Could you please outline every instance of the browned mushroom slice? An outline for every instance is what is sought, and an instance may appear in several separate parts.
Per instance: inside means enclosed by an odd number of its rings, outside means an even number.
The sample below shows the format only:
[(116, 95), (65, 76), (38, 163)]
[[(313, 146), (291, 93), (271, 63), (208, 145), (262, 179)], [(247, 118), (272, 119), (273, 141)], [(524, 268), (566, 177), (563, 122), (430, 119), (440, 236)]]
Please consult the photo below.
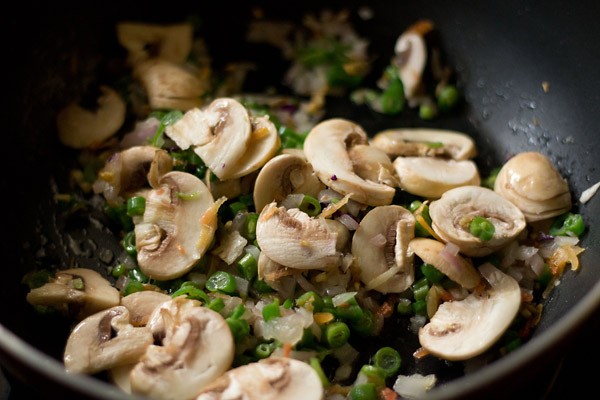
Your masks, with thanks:
[(139, 360), (153, 340), (152, 332), (144, 327), (136, 328), (129, 324), (129, 311), (124, 306), (116, 306), (87, 317), (74, 328), (67, 341), (64, 354), (64, 362), (67, 373), (86, 373), (91, 374), (115, 367), (134, 363)]
[(130, 314), (130, 323), (134, 326), (145, 326), (150, 318), (152, 313), (158, 306), (166, 301), (172, 300), (170, 296), (164, 293), (150, 290), (144, 290), (124, 296), (121, 300), (121, 305), (127, 308)]
[(290, 194), (304, 194), (312, 196), (316, 198), (321, 190), (325, 189), (325, 185), (321, 182), (315, 174), (311, 165), (302, 157), (298, 155), (286, 154), (282, 154), (274, 157), (265, 164), (258, 174), (256, 180), (253, 194), (256, 211), (259, 212), (268, 204), (274, 201), (279, 203), (283, 200)]
[(363, 218), (352, 239), (352, 254), (354, 258), (354, 264), (360, 272), (360, 279), (365, 284), (367, 289), (372, 289), (384, 293), (400, 293), (409, 287), (414, 282), (413, 257), (412, 250), (409, 250), (409, 243), (414, 237), (415, 218), (408, 209), (395, 205), (372, 208)]
[(97, 312), (119, 305), (120, 299), (120, 294), (107, 280), (94, 270), (86, 268), (73, 268), (55, 272), (55, 277), (49, 282), (38, 288), (32, 289), (27, 295), (26, 300), (33, 305), (49, 306), (68, 314), (74, 314), (79, 320)]
[(129, 51), (128, 59), (131, 64), (135, 64), (148, 59), (157, 58), (178, 64), (184, 63), (187, 59), (192, 48), (193, 28), (191, 24), (186, 23), (167, 25), (163, 25), (133, 22), (122, 22), (117, 25), (117, 36), (120, 44)]
[(117, 205), (123, 202), (127, 198), (135, 194), (141, 189), (149, 186), (156, 186), (160, 177), (173, 169), (173, 161), (167, 152), (153, 146), (135, 146), (114, 154), (108, 159), (104, 167), (99, 171), (97, 179), (93, 186), (94, 193), (102, 193), (105, 198), (110, 205)]
[(521, 302), (521, 289), (515, 279), (499, 270), (489, 262), (479, 266), (479, 270), (489, 284), (488, 288), (481, 293), (477, 292), (472, 293), (463, 300), (445, 302), (441, 305), (429, 323), (419, 330), (419, 340), (421, 345), (435, 356), (448, 360), (465, 360), (481, 354), (493, 345), (503, 334), (517, 315)]
[(305, 213), (296, 208), (288, 210), (283, 207), (279, 207), (273, 202), (263, 208), (258, 220), (256, 230), (257, 240), (262, 252), (272, 260), (284, 266), (299, 269), (322, 269), (339, 265), (342, 259), (342, 254), (339, 248), (338, 238), (339, 234), (337, 226), (330, 225), (324, 218), (311, 218)]
[(384, 184), (363, 179), (356, 172), (351, 157), (351, 149), (356, 146), (368, 144), (367, 135), (360, 126), (348, 120), (335, 118), (320, 122), (309, 133), (305, 141), (304, 150), (307, 159), (312, 165), (320, 180), (326, 185), (336, 191), (345, 195), (350, 195), (352, 199), (360, 203), (377, 206), (390, 204), (395, 193), (394, 188)]
[(532, 222), (547, 219), (561, 214), (569, 210), (572, 206), (571, 196), (567, 182), (548, 158), (539, 152), (524, 152), (513, 156), (501, 169), (497, 176), (494, 188), (496, 192), (516, 205), (524, 214), (527, 222)]
[(323, 385), (315, 370), (305, 362), (289, 358), (271, 357), (260, 361), (232, 369), (201, 391), (196, 400), (223, 400), (227, 399), (266, 400), (284, 399), (289, 400), (321, 400), (324, 395)]
[(472, 289), (476, 287), (480, 282), (480, 275), (472, 264), (459, 255), (448, 251), (444, 244), (435, 240), (426, 238), (414, 238), (409, 245), (410, 249), (424, 262), (432, 265), (451, 279), (465, 288)]
[[(458, 246), (462, 254), (474, 257), (481, 257), (489, 254), (499, 249), (515, 239), (526, 227), (525, 217), (515, 205), (490, 189), (479, 186), (463, 186), (445, 192), (441, 198), (432, 202), (429, 209), (432, 221), (432, 227), (442, 240), (453, 243)], [(494, 226), (493, 236), (488, 240), (482, 240), (478, 237), (473, 235), (470, 230), (470, 223), (476, 217), (483, 217)]]
[(159, 179), (159, 186), (147, 193), (145, 211), (141, 219), (135, 224), (135, 233), (138, 263), (141, 270), (149, 277), (159, 280), (173, 279), (183, 275), (193, 268), (211, 244), (217, 225), (217, 211), (222, 202), (214, 202), (212, 196), (204, 183), (192, 174), (173, 170)]
[(231, 367), (234, 355), (234, 345), (232, 333), (225, 319), (218, 313), (206, 307), (203, 307), (196, 301), (179, 297), (162, 304), (154, 311), (147, 326), (157, 338), (161, 338), (161, 344), (149, 346), (137, 365), (133, 369), (130, 374), (131, 388), (133, 393), (157, 399), (192, 399), (205, 387), (211, 383)]
[(126, 106), (124, 101), (116, 91), (107, 86), (101, 86), (100, 90), (102, 94), (98, 99), (97, 109), (93, 110), (89, 110), (74, 102), (68, 105), (58, 113), (56, 122), (60, 141), (67, 146), (78, 149), (97, 146), (115, 134), (121, 127), (125, 120)]

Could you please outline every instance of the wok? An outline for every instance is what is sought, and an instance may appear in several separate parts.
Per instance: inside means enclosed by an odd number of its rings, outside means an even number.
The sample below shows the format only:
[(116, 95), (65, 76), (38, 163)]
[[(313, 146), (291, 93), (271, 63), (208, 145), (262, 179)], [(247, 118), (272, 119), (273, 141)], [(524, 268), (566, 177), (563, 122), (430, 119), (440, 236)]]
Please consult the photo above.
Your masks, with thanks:
[[(25, 301), (26, 288), (20, 281), (25, 272), (41, 265), (64, 265), (72, 261), (97, 269), (107, 267), (98, 257), (101, 248), (118, 249), (118, 243), (105, 231), (84, 220), (65, 222), (55, 217), (54, 188), (66, 187), (67, 172), (75, 154), (57, 143), (54, 122), (55, 112), (107, 72), (106, 66), (99, 68), (106, 55), (119, 55), (114, 34), (114, 23), (123, 19), (163, 22), (178, 21), (190, 14), (203, 16), (215, 68), (230, 60), (254, 59), (259, 62), (253, 82), (271, 81), (284, 70), (278, 54), (244, 44), (242, 40), (250, 10), (249, 5), (215, 4), (188, 7), (172, 2), (158, 6), (129, 2), (115, 6), (88, 6), (87, 10), (59, 5), (29, 4), (39, 15), (14, 12), (5, 23), (8, 30), (4, 64), (10, 71), (4, 75), (5, 104), (2, 188), (5, 195), (3, 220), (0, 339), (0, 361), (14, 387), (44, 398), (120, 398), (124, 395), (100, 379), (65, 375), (60, 360), (70, 324), (64, 320), (38, 315)], [(568, 180), (574, 199), (600, 178), (597, 152), (600, 148), (600, 80), (597, 73), (600, 62), (600, 11), (595, 1), (572, 2), (566, 7), (562, 1), (444, 2), (379, 1), (365, 2), (374, 12), (373, 20), (356, 20), (356, 29), (370, 40), (370, 52), (375, 55), (373, 71), (378, 71), (388, 62), (394, 42), (405, 27), (420, 18), (430, 18), (439, 30), (444, 49), (457, 74), (466, 102), (456, 114), (425, 123), (408, 112), (396, 117), (385, 117), (334, 98), (328, 104), (329, 116), (346, 116), (361, 123), (368, 133), (392, 126), (421, 126), (442, 127), (467, 132), (475, 138), (480, 151), (477, 161), (486, 172), (518, 151), (537, 150), (549, 156)], [(545, 305), (545, 312), (530, 341), (520, 349), (470, 375), (455, 377), (430, 393), (431, 398), (497, 398), (517, 394), (541, 398), (549, 388), (573, 390), (585, 384), (580, 376), (577, 380), (568, 372), (580, 359), (572, 354), (599, 355), (593, 332), (598, 332), (600, 297), (600, 199), (598, 195), (586, 204), (576, 206), (589, 228), (582, 239), (581, 270), (568, 271)], [(267, 17), (297, 19), (307, 11), (325, 8), (320, 1), (261, 3)], [(361, 1), (327, 2), (332, 9), (344, 7), (355, 12)], [(81, 244), (78, 252), (73, 252), (69, 239)], [(549, 82), (549, 92), (542, 90), (542, 82)]]

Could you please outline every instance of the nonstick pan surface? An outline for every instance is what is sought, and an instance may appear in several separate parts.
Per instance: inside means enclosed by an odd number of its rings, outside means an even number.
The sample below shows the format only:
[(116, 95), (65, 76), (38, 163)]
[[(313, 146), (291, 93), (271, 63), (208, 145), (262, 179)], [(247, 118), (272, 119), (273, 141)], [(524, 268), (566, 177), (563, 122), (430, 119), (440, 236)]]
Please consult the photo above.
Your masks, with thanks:
[[(260, 83), (281, 74), (283, 66), (242, 42), (251, 7), (247, 5), (217, 4), (191, 6), (172, 2), (158, 6), (136, 2), (85, 9), (62, 5), (29, 5), (40, 14), (13, 13), (5, 22), (4, 64), (10, 70), (5, 76), (4, 152), (2, 182), (4, 197), (3, 273), (1, 281), (0, 360), (12, 377), (34, 387), (39, 397), (116, 398), (121, 394), (109, 385), (92, 378), (66, 376), (60, 362), (69, 327), (68, 322), (40, 316), (25, 301), (26, 287), (20, 283), (25, 272), (41, 264), (76, 262), (97, 269), (105, 268), (97, 249), (118, 249), (119, 245), (111, 235), (86, 220), (66, 222), (55, 217), (54, 189), (64, 187), (74, 154), (57, 143), (54, 122), (55, 112), (99, 78), (98, 66), (107, 54), (115, 54), (114, 23), (123, 19), (174, 22), (190, 14), (207, 16), (207, 38), (216, 67), (229, 60), (261, 57), (254, 81)], [(480, 151), (477, 161), (487, 171), (519, 151), (536, 150), (548, 155), (568, 179), (574, 200), (600, 179), (598, 156), (600, 149), (600, 82), (598, 70), (600, 63), (600, 11), (596, 2), (526, 1), (486, 2), (455, 1), (306, 2), (258, 2), (268, 17), (295, 20), (309, 10), (348, 8), (355, 14), (361, 4), (373, 9), (373, 20), (357, 20), (355, 27), (371, 41), (375, 70), (387, 62), (395, 40), (405, 27), (420, 18), (430, 18), (439, 30), (445, 52), (456, 71), (466, 102), (457, 114), (426, 123), (411, 115), (384, 117), (335, 99), (328, 103), (328, 115), (355, 119), (370, 133), (391, 126), (433, 126), (464, 131), (474, 136)], [(587, 338), (598, 316), (600, 292), (600, 194), (585, 204), (576, 206), (589, 227), (580, 244), (585, 247), (579, 272), (568, 271), (545, 305), (544, 315), (530, 342), (517, 351), (475, 373), (454, 379), (430, 393), (432, 398), (501, 398), (509, 394), (538, 393), (551, 385), (552, 373), (564, 355), (575, 351), (598, 355), (599, 346), (591, 342), (575, 344), (577, 338)], [(84, 244), (76, 254), (66, 241), (70, 239)], [(549, 83), (549, 91), (543, 91), (542, 82)]]

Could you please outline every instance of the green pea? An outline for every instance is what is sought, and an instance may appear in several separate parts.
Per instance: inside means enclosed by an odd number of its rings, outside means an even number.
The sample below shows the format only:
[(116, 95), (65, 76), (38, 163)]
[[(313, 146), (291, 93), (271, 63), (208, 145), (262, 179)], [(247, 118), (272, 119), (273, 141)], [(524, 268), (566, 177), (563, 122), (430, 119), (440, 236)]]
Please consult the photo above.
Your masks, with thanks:
[(557, 217), (553, 222), (551, 226), (549, 231), (550, 235), (555, 236), (573, 236), (577, 237), (581, 235), (585, 230), (585, 224), (581, 215), (568, 212)]
[(474, 236), (478, 238), (483, 241), (488, 241), (492, 239), (495, 232), (495, 227), (490, 221), (485, 218), (480, 216), (474, 217), (469, 226), (470, 233)]

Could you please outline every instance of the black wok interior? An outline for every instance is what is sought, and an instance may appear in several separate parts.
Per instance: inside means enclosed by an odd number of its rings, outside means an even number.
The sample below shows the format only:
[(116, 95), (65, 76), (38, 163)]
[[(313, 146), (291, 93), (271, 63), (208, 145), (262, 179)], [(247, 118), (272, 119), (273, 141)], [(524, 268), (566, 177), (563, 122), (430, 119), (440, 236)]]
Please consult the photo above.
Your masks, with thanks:
[[(125, 56), (115, 40), (114, 25), (119, 20), (177, 22), (193, 14), (199, 19), (217, 69), (228, 61), (255, 60), (258, 64), (248, 88), (254, 90), (283, 72), (285, 65), (273, 49), (242, 43), (251, 7), (244, 3), (185, 6), (174, 1), (154, 7), (131, 1), (118, 6), (95, 5), (85, 10), (61, 5), (36, 5), (39, 15), (24, 15), (18, 12), (6, 18), (9, 42), (4, 49), (5, 65), (11, 72), (5, 76), (5, 146), (2, 177), (4, 200), (3, 276), (1, 280), (0, 361), (14, 375), (43, 389), (43, 393), (78, 393), (79, 398), (116, 398), (120, 393), (98, 380), (65, 376), (59, 364), (71, 321), (38, 315), (25, 301), (27, 287), (20, 282), (25, 272), (34, 268), (73, 264), (104, 270), (111, 260), (97, 258), (104, 248), (118, 254), (119, 244), (104, 228), (83, 217), (67, 220), (55, 217), (54, 191), (67, 188), (67, 173), (77, 153), (58, 145), (53, 119), (58, 109), (104, 78), (110, 79), (120, 65), (106, 61)], [(388, 118), (340, 99), (328, 99), (328, 116), (348, 117), (360, 123), (370, 134), (387, 127), (416, 126), (442, 127), (467, 132), (475, 138), (480, 152), (477, 161), (485, 173), (519, 151), (537, 150), (549, 155), (569, 182), (574, 199), (600, 179), (598, 156), (600, 148), (600, 85), (599, 6), (593, 1), (571, 2), (567, 8), (562, 1), (458, 2), (439, 1), (335, 2), (258, 2), (267, 18), (297, 19), (309, 10), (346, 8), (351, 11), (358, 31), (371, 40), (370, 51), (375, 57), (372, 71), (379, 71), (389, 60), (396, 38), (408, 25), (420, 18), (432, 19), (439, 31), (447, 57), (455, 69), (466, 100), (456, 114), (425, 123), (411, 112)], [(480, 372), (453, 380), (430, 394), (432, 398), (461, 398), (477, 394), (495, 398), (525, 383), (546, 363), (574, 346), (572, 341), (597, 313), (600, 302), (600, 199), (597, 195), (588, 204), (576, 206), (590, 228), (582, 240), (581, 270), (568, 272), (547, 302), (542, 319), (531, 341), (523, 348)], [(361, 3), (375, 10), (373, 20), (355, 18)], [(542, 88), (542, 81), (549, 84), (548, 94)]]

